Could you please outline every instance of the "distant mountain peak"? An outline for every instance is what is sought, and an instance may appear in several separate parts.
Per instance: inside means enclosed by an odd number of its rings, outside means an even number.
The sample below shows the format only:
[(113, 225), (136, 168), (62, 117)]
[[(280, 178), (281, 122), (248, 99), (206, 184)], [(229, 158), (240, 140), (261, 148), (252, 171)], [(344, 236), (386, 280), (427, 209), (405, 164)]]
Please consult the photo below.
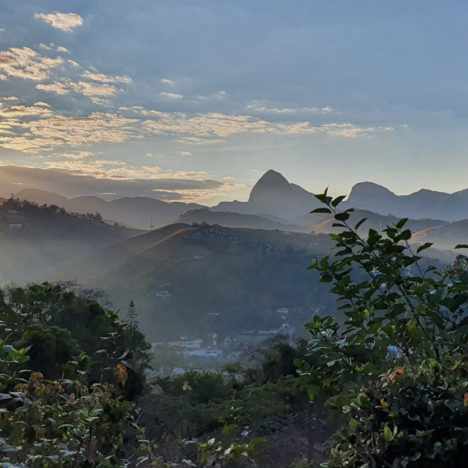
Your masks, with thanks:
[(395, 194), (384, 186), (371, 182), (365, 181), (367, 182), (362, 182), (355, 184), (352, 188), (349, 198), (360, 196), (394, 196)]
[(257, 184), (262, 183), (271, 183), (269, 182), (288, 184), (289, 186), (289, 183), (285, 177), (280, 173), (272, 169), (266, 171), (262, 177), (257, 181)]
[(267, 201), (267, 198), (271, 196), (271, 193), (276, 192), (274, 193), (290, 192), (292, 189), (291, 185), (285, 177), (280, 173), (270, 169), (259, 179), (252, 189), (250, 194), (249, 201), (254, 203), (260, 201), (263, 203)]

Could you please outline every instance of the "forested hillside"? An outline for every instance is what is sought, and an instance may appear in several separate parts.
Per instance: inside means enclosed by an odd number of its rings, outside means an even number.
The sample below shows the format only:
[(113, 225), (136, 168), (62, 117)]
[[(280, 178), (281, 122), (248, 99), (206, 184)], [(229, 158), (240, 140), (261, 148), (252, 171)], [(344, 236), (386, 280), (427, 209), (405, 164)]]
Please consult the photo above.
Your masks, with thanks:
[[(118, 245), (105, 249), (74, 266), (59, 273), (59, 277), (72, 279), (84, 284), (104, 289), (122, 309), (134, 298), (142, 322), (149, 337), (153, 340), (178, 337), (184, 335), (194, 338), (210, 336), (213, 332), (225, 337), (248, 332), (274, 334), (285, 322), (291, 333), (302, 334), (303, 323), (318, 309), (323, 310), (336, 307), (327, 287), (319, 285), (316, 275), (307, 274), (306, 269), (313, 257), (329, 251), (331, 244), (328, 236), (261, 230), (228, 228), (216, 225), (197, 225), (175, 224), (130, 239)], [(287, 309), (287, 319), (279, 313), (278, 309)]]
[(0, 206), (0, 281), (24, 281), (25, 279), (42, 278), (42, 274), (63, 263), (83, 256), (102, 247), (113, 244), (136, 235), (139, 231), (105, 223), (99, 213), (72, 214), (54, 205), (46, 205), (40, 206), (23, 200), (7, 199)]

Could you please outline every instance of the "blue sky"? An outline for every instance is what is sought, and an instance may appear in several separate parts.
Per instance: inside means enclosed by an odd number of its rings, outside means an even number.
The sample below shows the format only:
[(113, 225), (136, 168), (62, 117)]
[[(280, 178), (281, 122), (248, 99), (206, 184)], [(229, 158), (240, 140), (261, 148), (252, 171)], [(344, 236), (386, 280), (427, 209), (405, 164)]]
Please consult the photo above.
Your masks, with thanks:
[(97, 177), (96, 184), (112, 178), (116, 196), (127, 193), (119, 192), (119, 180), (139, 188), (144, 178), (145, 195), (156, 196), (164, 189), (164, 197), (213, 203), (223, 199), (245, 199), (253, 182), (269, 167), (282, 172), (288, 179), (316, 192), (328, 185), (334, 193), (346, 193), (356, 181), (372, 180), (402, 194), (424, 187), (451, 192), (468, 187), (468, 153), (468, 2), (460, 0), (433, 1), (325, 0), (253, 0), (65, 1), (0, 1), (0, 164), (54, 170), (54, 176)]

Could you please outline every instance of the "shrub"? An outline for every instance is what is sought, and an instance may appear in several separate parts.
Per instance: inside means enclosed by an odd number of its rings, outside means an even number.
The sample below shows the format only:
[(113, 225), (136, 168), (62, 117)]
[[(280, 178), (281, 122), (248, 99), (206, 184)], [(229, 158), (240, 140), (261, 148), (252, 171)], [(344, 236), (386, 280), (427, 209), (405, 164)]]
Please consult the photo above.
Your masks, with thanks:
[(405, 228), (406, 218), (385, 228), (381, 234), (371, 228), (366, 238), (360, 236), (358, 229), (366, 220), (361, 220), (353, 228), (348, 224), (350, 209), (340, 212), (337, 207), (345, 197), (331, 198), (326, 192), (316, 197), (327, 206), (314, 211), (332, 215), (336, 226), (343, 230), (338, 234), (331, 234), (337, 249), (334, 256), (314, 261), (310, 268), (319, 272), (323, 281), (331, 284), (346, 318), (343, 327), (332, 316), (316, 317), (306, 327), (311, 334), (310, 353), (314, 358), (310, 363), (298, 363), (308, 383), (309, 396), (313, 398), (324, 392), (331, 396), (332, 405), (344, 413), (346, 425), (332, 439), (332, 456), (328, 466), (457, 466), (468, 453), (467, 431), (468, 409), (463, 403), (468, 389), (468, 375), (466, 366), (468, 330), (468, 274), (461, 262), (441, 272), (422, 263), (420, 253), (432, 245), (428, 243), (419, 246), (414, 254), (409, 241), (413, 233)]

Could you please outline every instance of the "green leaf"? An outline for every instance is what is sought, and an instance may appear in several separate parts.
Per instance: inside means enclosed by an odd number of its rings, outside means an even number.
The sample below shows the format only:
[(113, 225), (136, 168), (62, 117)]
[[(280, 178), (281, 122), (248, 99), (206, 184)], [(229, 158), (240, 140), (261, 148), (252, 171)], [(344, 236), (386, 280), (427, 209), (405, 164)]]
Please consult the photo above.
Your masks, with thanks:
[(314, 400), (316, 396), (318, 396), (320, 392), (320, 388), (318, 385), (312, 384), (307, 386), (307, 393), (310, 400)]
[(403, 240), (409, 240), (411, 238), (412, 234), (411, 230), (405, 230), (400, 234), (400, 238)]
[(348, 220), (350, 215), (347, 213), (337, 213), (335, 216), (335, 218), (336, 220), (344, 222)]
[(332, 206), (336, 208), (346, 197), (346, 195), (342, 195), (335, 198), (331, 203)]
[(456, 249), (468, 249), (468, 244), (458, 244), (453, 248)]
[(384, 431), (384, 437), (387, 442), (391, 442), (393, 439), (393, 433), (389, 426), (385, 426)]
[(367, 218), (363, 218), (357, 222), (355, 226), (355, 230), (358, 230), (361, 225), (367, 220)]
[(404, 218), (402, 219), (396, 223), (394, 223), (394, 227), (395, 226), (399, 229), (400, 229), (407, 223), (408, 219), (409, 218)]
[(429, 248), (434, 244), (429, 242), (428, 242), (426, 243), (425, 243), (417, 248), (417, 253), (421, 253), (420, 252)]
[(315, 209), (310, 212), (311, 214), (320, 213), (325, 213), (330, 214), (332, 213), (330, 209), (328, 208), (320, 207)]

